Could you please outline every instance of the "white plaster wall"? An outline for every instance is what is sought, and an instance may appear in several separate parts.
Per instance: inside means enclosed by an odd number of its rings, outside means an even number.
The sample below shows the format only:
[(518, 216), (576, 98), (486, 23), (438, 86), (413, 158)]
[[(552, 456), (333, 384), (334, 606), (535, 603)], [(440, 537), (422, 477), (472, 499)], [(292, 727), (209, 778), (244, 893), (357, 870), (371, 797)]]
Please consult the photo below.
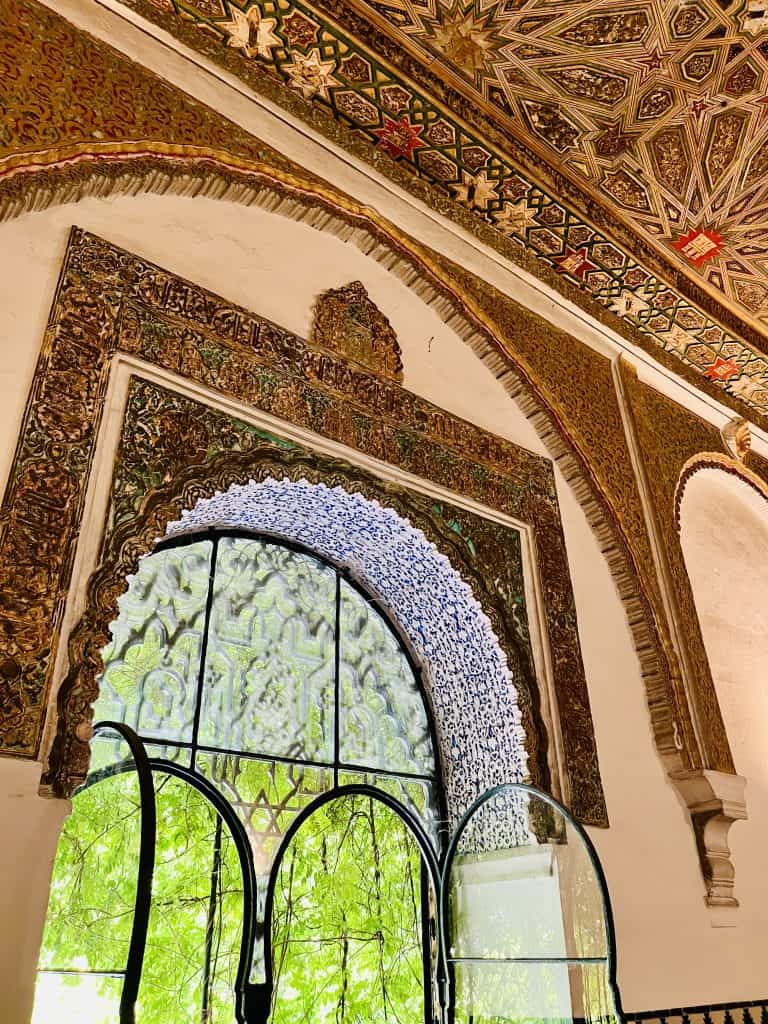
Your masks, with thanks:
[[(43, 330), (71, 225), (77, 223), (304, 335), (308, 329), (312, 300), (322, 290), (359, 278), (396, 328), (403, 350), (406, 386), (444, 407), (543, 455), (547, 453), (531, 426), (492, 375), (454, 333), (402, 283), (350, 245), (279, 216), (212, 200), (146, 196), (108, 201), (90, 200), (0, 225), (0, 483), (5, 483)], [(750, 916), (739, 910), (735, 928), (715, 928), (705, 907), (694, 840), (683, 808), (667, 783), (652, 740), (642, 680), (624, 612), (595, 539), (570, 489), (557, 477), (611, 826), (594, 832), (610, 885), (617, 919), (621, 981), (626, 1008), (639, 1009), (762, 997), (768, 993), (764, 969), (751, 953), (759, 939)], [(31, 852), (16, 841), (44, 819), (48, 834), (60, 824), (62, 808), (33, 799), (24, 808), (6, 807), (0, 826), (8, 854), (22, 859), (26, 870), (0, 876), (18, 914), (35, 903), (38, 918), (47, 898), (40, 880), (49, 869), (50, 848)], [(11, 930), (0, 929), (0, 962), (20, 954)], [(26, 1024), (27, 1017), (0, 1004), (6, 1024)], [(740, 893), (747, 907), (755, 896), (740, 884)], [(32, 971), (34, 958), (26, 957), (26, 972)]]
[(45, 801), (37, 795), (41, 765), (35, 762), (0, 759), (0, 1019), (5, 1024), (25, 1024), (29, 1020), (34, 982), (34, 968), (41, 939), (47, 901), (43, 897), (48, 889), (58, 834), (69, 809), (69, 801)]
[[(743, 904), (739, 912), (744, 927), (757, 936), (768, 936), (768, 875), (766, 871), (765, 840), (768, 830), (768, 501), (749, 484), (722, 470), (710, 469), (699, 471), (688, 481), (681, 504), (681, 542), (695, 598), (698, 615), (718, 697), (737, 772), (747, 778), (746, 796), (748, 820), (734, 824), (728, 836), (737, 873), (737, 895)], [(765, 975), (765, 939), (748, 954), (757, 969), (761, 958)]]

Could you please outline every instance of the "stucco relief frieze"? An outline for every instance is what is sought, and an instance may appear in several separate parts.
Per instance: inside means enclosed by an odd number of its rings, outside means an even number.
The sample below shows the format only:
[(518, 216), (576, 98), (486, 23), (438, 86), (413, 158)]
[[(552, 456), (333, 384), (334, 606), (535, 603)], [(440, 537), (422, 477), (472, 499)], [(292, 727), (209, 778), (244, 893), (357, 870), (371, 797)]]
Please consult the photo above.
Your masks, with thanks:
[[(52, 665), (111, 359), (119, 349), (466, 495), (533, 526), (550, 646), (557, 651), (554, 672), (573, 807), (586, 820), (603, 823), (605, 817), (564, 542), (550, 463), (431, 405), (384, 377), (377, 376), (203, 290), (84, 233), (75, 230), (45, 340), (3, 509), (0, 570), (0, 615), (8, 652), (4, 662), (7, 716), (0, 722), (4, 753), (36, 755)], [(85, 749), (76, 734), (87, 715), (98, 667), (98, 652), (124, 583), (123, 569), (93, 582), (93, 605), (102, 611), (98, 624), (75, 632), (70, 659), (78, 667), (61, 690), (59, 732), (51, 767), (50, 784), (62, 793), (81, 768)], [(149, 479), (172, 491), (168, 520), (190, 501), (189, 489), (205, 490), (200, 478), (176, 480), (176, 469), (188, 467), (188, 452), (208, 452), (211, 445), (200, 418), (188, 413), (178, 423), (159, 414), (147, 435), (145, 425), (128, 433), (134, 444), (148, 435), (161, 465)], [(122, 557), (137, 559), (149, 545), (140, 530), (161, 532), (163, 523), (150, 513), (152, 491), (126, 457), (114, 469), (123, 496), (110, 513), (111, 534), (122, 531)], [(502, 613), (490, 610), (492, 623)]]

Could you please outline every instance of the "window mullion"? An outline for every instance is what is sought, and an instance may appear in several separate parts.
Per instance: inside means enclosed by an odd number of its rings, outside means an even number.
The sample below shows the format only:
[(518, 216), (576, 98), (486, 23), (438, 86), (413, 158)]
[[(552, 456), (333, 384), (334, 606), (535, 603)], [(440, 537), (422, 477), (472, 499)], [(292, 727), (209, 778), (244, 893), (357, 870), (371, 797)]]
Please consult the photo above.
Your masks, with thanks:
[(340, 675), (340, 639), (341, 575), (336, 571), (335, 615), (334, 630), (334, 752), (333, 756), (334, 768), (334, 787), (338, 787), (338, 782), (340, 758), (340, 700), (341, 696)]
[(192, 757), (191, 766), (195, 771), (198, 740), (205, 676), (210, 624), (214, 597), (214, 586), (219, 540), (215, 534), (212, 538), (212, 546), (208, 592), (204, 615), (199, 668), (198, 674), (192, 737)]

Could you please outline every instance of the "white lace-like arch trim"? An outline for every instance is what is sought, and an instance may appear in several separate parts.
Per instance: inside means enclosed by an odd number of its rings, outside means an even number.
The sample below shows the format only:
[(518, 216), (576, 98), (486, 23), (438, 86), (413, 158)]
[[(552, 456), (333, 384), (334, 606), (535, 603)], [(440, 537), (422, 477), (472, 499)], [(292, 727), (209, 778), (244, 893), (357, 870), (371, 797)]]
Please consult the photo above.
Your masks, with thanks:
[(504, 782), (520, 781), (525, 777), (527, 757), (516, 690), (506, 658), (490, 622), (469, 587), (448, 560), (422, 532), (393, 510), (354, 492), (307, 481), (271, 478), (236, 486), (203, 500), (166, 529), (169, 537), (213, 527), (251, 529), (302, 544), (351, 573), (357, 581), (382, 600), (407, 637), (422, 667), (425, 690), (434, 716), (450, 817), (455, 821), (486, 788)]

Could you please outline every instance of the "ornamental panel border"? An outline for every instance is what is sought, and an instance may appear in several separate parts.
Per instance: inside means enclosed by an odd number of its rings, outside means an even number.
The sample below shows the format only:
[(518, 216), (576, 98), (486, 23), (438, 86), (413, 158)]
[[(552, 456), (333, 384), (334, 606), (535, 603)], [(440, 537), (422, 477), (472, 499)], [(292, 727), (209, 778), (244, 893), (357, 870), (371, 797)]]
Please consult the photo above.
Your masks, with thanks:
[[(37, 757), (60, 628), (111, 364), (115, 353), (124, 352), (469, 497), (529, 525), (533, 531), (549, 645), (555, 652), (553, 680), (560, 712), (564, 757), (573, 811), (586, 822), (607, 823), (565, 547), (551, 464), (422, 400), (390, 380), (375, 375), (94, 236), (74, 228), (37, 369), (0, 520), (0, 631), (9, 639), (1, 677), (0, 753)], [(56, 794), (65, 794), (82, 770), (87, 748), (78, 737), (93, 697), (83, 671), (66, 679), (59, 696), (58, 733), (46, 782)], [(76, 629), (70, 641), (70, 663), (90, 666), (91, 688), (99, 670), (100, 639)], [(125, 576), (93, 580), (104, 629), (113, 616)], [(148, 546), (136, 543), (137, 523), (115, 508), (110, 533), (122, 530), (123, 546), (134, 563)], [(161, 431), (155, 440), (180, 447), (176, 455), (183, 462), (188, 452), (183, 433)], [(150, 494), (135, 481), (144, 515)], [(157, 537), (172, 514), (152, 526)], [(121, 463), (116, 468), (116, 479), (128, 468)]]

